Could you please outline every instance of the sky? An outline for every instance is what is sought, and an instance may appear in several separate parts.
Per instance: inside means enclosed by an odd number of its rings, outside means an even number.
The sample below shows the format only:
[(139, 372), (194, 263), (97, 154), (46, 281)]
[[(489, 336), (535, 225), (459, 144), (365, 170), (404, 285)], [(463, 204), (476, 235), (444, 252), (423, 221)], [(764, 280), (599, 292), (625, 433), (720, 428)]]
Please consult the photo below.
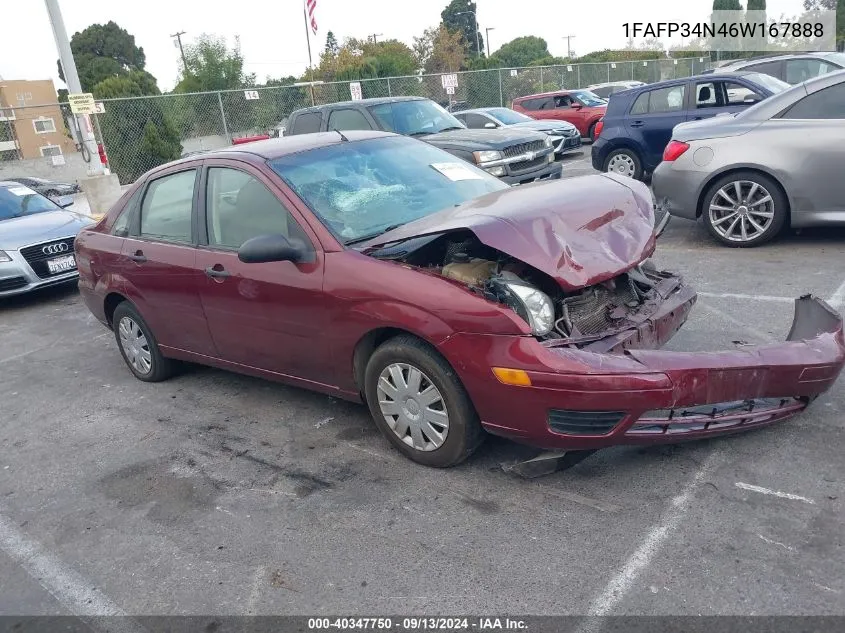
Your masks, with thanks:
[[(231, 44), (238, 34), (247, 73), (256, 73), (258, 79), (302, 74), (308, 63), (302, 0), (239, 0), (225, 3), (200, 0), (59, 0), (69, 37), (93, 23), (114, 21), (133, 35), (146, 54), (147, 70), (157, 78), (160, 89), (169, 91), (178, 80), (179, 51), (170, 34), (184, 30), (183, 44), (203, 33), (225, 36)], [(596, 50), (625, 46), (624, 22), (699, 21), (708, 18), (713, 0), (604, 0), (563, 2), (559, 0), (477, 0), (477, 16), (482, 35), (490, 28), (491, 52), (504, 43), (519, 36), (534, 35), (545, 38), (553, 56), (567, 55), (567, 40), (562, 36), (571, 35), (572, 52), (582, 54)], [(316, 64), (330, 29), (341, 42), (346, 37), (365, 38), (368, 34), (379, 33), (379, 39), (395, 38), (410, 45), (425, 28), (437, 25), (447, 0), (317, 0), (318, 34), (311, 39), (313, 58)], [(0, 77), (7, 80), (52, 78), (57, 88), (65, 87), (57, 76), (55, 44), (43, 0), (16, 0), (14, 15), (3, 11), (4, 27), (0, 43)], [(799, 13), (801, 0), (767, 0), (769, 16)], [(1, 6), (14, 0), (0, 0)]]

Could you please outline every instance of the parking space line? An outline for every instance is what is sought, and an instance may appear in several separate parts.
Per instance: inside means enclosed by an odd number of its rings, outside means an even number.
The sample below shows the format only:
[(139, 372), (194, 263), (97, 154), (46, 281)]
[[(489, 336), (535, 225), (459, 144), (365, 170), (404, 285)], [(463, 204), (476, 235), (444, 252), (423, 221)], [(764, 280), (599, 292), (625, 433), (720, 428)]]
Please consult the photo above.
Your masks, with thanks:
[(790, 297), (785, 297), (765, 295), (734, 293), (724, 293), (698, 292), (697, 294), (702, 297), (711, 298), (727, 298), (768, 302), (794, 303), (795, 299)]
[[(602, 592), (589, 606), (588, 616), (607, 616), (624, 597), (643, 570), (647, 568), (668, 536), (680, 523), (692, 500), (696, 487), (715, 471), (718, 461), (719, 452), (715, 451), (708, 456), (695, 474), (678, 495), (672, 499), (670, 509), (661, 522), (650, 530), (644, 540)], [(590, 620), (582, 631), (591, 631), (593, 625), (599, 624), (599, 620)]]
[(832, 295), (828, 302), (833, 308), (845, 307), (845, 280)]
[(735, 487), (745, 490), (786, 499), (798, 501), (809, 504), (814, 505), (815, 501), (809, 498), (799, 495), (777, 491), (754, 485), (741, 482), (736, 482)]
[[(0, 549), (19, 565), (22, 569), (60, 603), (75, 615), (82, 618), (95, 618), (105, 616), (127, 616), (127, 614), (101, 591), (71, 568), (66, 566), (56, 557), (43, 549), (41, 545), (28, 537), (16, 527), (15, 523), (0, 511)], [(111, 618), (108, 623), (99, 623), (95, 620), (86, 622), (96, 629), (133, 633), (145, 631), (143, 627), (133, 619), (127, 617)]]
[(721, 317), (735, 326), (766, 341), (771, 342), (776, 341), (773, 337), (755, 328), (751, 327), (727, 313), (711, 305), (704, 303), (699, 304), (706, 310)]

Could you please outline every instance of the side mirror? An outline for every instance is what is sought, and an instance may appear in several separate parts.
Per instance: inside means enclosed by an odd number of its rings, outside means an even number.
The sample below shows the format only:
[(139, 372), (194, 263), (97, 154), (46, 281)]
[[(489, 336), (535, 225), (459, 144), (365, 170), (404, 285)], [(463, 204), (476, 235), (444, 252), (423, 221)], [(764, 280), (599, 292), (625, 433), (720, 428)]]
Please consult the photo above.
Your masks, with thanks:
[(67, 208), (73, 205), (74, 201), (73, 196), (61, 196), (54, 201), (60, 208)]
[(484, 128), (489, 129), (494, 129), (498, 127), (494, 122), (487, 122), (484, 126)]
[(307, 254), (307, 250), (304, 244), (298, 240), (288, 240), (283, 234), (272, 234), (254, 237), (244, 242), (238, 250), (238, 259), (245, 263), (262, 263), (284, 261), (289, 261), (296, 263), (304, 260)]
[(572, 103), (570, 107), (573, 109), (578, 110), (582, 109), (583, 106), (580, 104), (576, 103)]

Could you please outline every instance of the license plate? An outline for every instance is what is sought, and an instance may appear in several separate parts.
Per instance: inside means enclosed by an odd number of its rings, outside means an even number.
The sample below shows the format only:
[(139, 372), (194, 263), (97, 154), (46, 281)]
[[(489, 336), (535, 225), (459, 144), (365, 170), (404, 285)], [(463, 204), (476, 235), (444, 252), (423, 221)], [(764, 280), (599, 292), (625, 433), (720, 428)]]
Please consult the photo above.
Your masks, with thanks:
[(76, 269), (76, 263), (74, 255), (69, 255), (47, 260), (48, 269), (51, 274), (55, 274)]

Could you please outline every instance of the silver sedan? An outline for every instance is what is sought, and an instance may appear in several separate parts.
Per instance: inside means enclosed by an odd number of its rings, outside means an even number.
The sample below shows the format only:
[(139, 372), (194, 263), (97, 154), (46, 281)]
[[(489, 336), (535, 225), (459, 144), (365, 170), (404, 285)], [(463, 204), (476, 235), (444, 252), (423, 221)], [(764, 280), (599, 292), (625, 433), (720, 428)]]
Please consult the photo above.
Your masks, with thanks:
[(757, 246), (775, 238), (785, 226), (802, 227), (845, 223), (845, 170), (842, 159), (845, 154), (845, 70), (807, 81), (734, 115), (724, 115), (676, 126), (661, 163), (654, 172), (652, 183), (658, 207), (675, 216), (691, 219), (702, 218), (712, 236), (725, 245), (739, 247)]
[(93, 223), (90, 217), (69, 211), (64, 208), (72, 204), (72, 199), (61, 200), (61, 206), (29, 188), (16, 182), (0, 182), (0, 297), (24, 293), (46, 286), (74, 280), (78, 275), (74, 252), (74, 238), (81, 229)]

